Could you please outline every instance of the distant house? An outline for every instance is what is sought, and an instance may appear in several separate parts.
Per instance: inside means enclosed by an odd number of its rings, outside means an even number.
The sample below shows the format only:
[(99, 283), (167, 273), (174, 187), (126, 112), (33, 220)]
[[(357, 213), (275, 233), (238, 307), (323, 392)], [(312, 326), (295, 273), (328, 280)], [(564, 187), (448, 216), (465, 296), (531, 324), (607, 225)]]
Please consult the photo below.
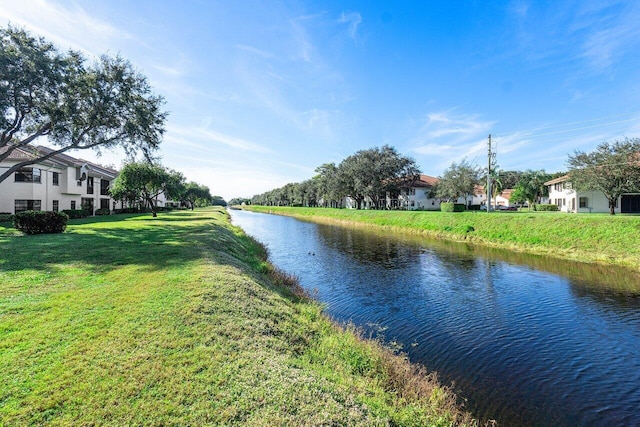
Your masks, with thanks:
[[(63, 154), (56, 154), (48, 159), (21, 168), (17, 170), (0, 184), (0, 212), (16, 213), (27, 210), (38, 210), (59, 211), (67, 209), (87, 209), (93, 214), (96, 209), (114, 209), (115, 205), (109, 193), (110, 185), (118, 174), (116, 170)], [(51, 149), (44, 147), (29, 148), (16, 148), (6, 159), (0, 163), (0, 174), (14, 165), (25, 160), (35, 159), (45, 154), (51, 153)]]
[(515, 204), (510, 202), (511, 196), (514, 190), (515, 189), (504, 189), (495, 197), (494, 204), (495, 206), (500, 207), (502, 206), (507, 207), (515, 206)]
[(419, 210), (440, 210), (440, 200), (434, 197), (432, 193), (433, 188), (439, 179), (428, 175), (421, 174), (413, 178), (402, 179), (399, 184), (399, 193), (395, 199), (391, 194), (387, 193), (386, 202), (387, 208), (392, 209)]
[[(602, 192), (597, 190), (587, 191), (578, 191), (573, 189), (568, 174), (544, 183), (549, 189), (549, 203), (557, 205), (559, 210), (563, 212), (580, 213), (609, 213), (610, 211), (608, 200)], [(615, 213), (640, 213), (640, 188), (637, 192), (633, 193), (623, 194), (617, 201), (614, 209)]]
[[(433, 190), (439, 179), (428, 175), (420, 174), (415, 177), (407, 178), (400, 180), (398, 187), (400, 191), (395, 195), (387, 192), (386, 196), (385, 205), (385, 209), (410, 210), (440, 210), (441, 199), (436, 197), (432, 194)], [(468, 206), (475, 205), (480, 205), (486, 203), (486, 197), (483, 186), (476, 186), (473, 194), (466, 197), (461, 197), (455, 202), (464, 204)], [(345, 197), (338, 206), (349, 209), (356, 209), (357, 205), (356, 201), (350, 197)], [(366, 197), (361, 206), (364, 209), (370, 209), (374, 208), (372, 201)]]

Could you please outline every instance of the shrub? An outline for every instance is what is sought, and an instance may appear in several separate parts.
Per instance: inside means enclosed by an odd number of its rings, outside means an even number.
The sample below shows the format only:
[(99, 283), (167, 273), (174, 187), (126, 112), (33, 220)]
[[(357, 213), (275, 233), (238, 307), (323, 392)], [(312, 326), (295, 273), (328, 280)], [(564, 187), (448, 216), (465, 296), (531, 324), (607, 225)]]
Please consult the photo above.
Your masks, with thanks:
[(475, 211), (479, 211), (481, 207), (481, 205), (477, 204), (473, 205), (470, 205), (468, 208), (468, 210)]
[(555, 204), (536, 204), (538, 205), (534, 205), (534, 209), (537, 211), (558, 211), (558, 206)]
[(110, 209), (106, 208), (102, 208), (104, 209), (98, 209), (95, 211), (95, 215), (110, 215)]
[(466, 207), (465, 204), (456, 203), (450, 202), (444, 202), (440, 204), (441, 208), (441, 212), (461, 212), (465, 211)]
[(68, 210), (63, 210), (62, 212), (66, 214), (70, 219), (75, 219), (84, 218), (88, 216), (90, 214), (88, 210), (82, 209), (70, 209)]
[(0, 212), (0, 222), (10, 222), (14, 220), (14, 215), (10, 213), (6, 212)]
[(66, 228), (67, 222), (69, 218), (65, 213), (46, 211), (23, 211), (15, 215), (14, 222), (14, 227), (19, 230), (28, 235), (62, 233)]

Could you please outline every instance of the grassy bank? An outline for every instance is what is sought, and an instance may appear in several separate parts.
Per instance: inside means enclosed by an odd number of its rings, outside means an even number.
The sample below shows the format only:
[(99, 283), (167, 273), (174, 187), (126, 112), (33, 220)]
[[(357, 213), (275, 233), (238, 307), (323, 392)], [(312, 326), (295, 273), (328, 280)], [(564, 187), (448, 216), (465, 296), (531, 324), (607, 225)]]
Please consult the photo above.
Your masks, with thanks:
[(467, 242), (517, 251), (546, 255), (569, 260), (623, 266), (640, 272), (640, 216), (593, 214), (581, 214), (573, 215), (555, 212), (470, 212), (452, 213), (421, 211), (373, 211), (340, 209), (247, 206), (246, 209), (262, 212), (269, 212), (322, 222), (330, 221), (348, 224), (384, 227), (414, 233), (419, 233), (435, 238)]
[(0, 227), (0, 425), (358, 425), (472, 425), (470, 417), (456, 408), (453, 393), (402, 357), (395, 356), (377, 344), (359, 339), (353, 331), (344, 331), (326, 320), (319, 305), (301, 296), (294, 280), (274, 270), (266, 261), (264, 248), (230, 225), (225, 211), (211, 209), (161, 214), (157, 219), (147, 215), (122, 215), (72, 221), (64, 235), (22, 236), (10, 227)]

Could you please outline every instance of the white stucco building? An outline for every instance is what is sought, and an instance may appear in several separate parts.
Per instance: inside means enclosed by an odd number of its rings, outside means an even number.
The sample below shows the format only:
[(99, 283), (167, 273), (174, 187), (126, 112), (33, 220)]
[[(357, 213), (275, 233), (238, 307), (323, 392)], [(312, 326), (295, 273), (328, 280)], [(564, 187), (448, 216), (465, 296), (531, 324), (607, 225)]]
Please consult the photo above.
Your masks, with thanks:
[[(601, 213), (609, 213), (610, 209), (608, 200), (601, 191), (594, 190), (590, 191), (577, 191), (573, 189), (568, 175), (566, 175), (544, 183), (549, 189), (549, 203), (557, 205), (559, 210), (563, 212), (580, 213), (588, 213), (592, 212)], [(636, 193), (623, 194), (616, 202), (614, 213), (640, 213), (640, 190)]]
[[(0, 212), (15, 213), (26, 210), (61, 211), (67, 209), (87, 209), (92, 214), (98, 209), (114, 210), (116, 206), (109, 193), (110, 185), (118, 174), (116, 170), (63, 154), (57, 154), (46, 160), (21, 167), (0, 183)], [(50, 153), (51, 149), (44, 147), (28, 147), (16, 149), (0, 163), (0, 174), (17, 164)]]

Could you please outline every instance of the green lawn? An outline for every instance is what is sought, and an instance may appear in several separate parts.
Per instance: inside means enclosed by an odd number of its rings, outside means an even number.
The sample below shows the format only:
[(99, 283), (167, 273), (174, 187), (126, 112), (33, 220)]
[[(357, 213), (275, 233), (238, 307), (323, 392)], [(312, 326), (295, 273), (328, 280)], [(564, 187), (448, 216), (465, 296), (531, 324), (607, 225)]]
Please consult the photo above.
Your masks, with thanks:
[(216, 209), (162, 213), (156, 219), (148, 215), (122, 215), (71, 221), (65, 234), (23, 236), (5, 224), (0, 228), (0, 425), (362, 425), (471, 425), (470, 417), (457, 409), (451, 392), (400, 356), (393, 356), (378, 344), (361, 340), (353, 330), (345, 331), (331, 324), (322, 314), (321, 305), (301, 297), (294, 281), (265, 262), (265, 249), (230, 225), (226, 212)]
[(247, 206), (246, 209), (294, 216), (317, 221), (332, 221), (355, 225), (374, 226), (390, 228), (447, 240), (462, 241), (516, 251), (547, 255), (568, 260), (623, 266), (640, 272), (640, 216), (597, 214), (569, 214), (557, 212), (495, 212), (489, 213), (478, 211), (451, 213), (428, 211), (385, 211), (338, 209)]

